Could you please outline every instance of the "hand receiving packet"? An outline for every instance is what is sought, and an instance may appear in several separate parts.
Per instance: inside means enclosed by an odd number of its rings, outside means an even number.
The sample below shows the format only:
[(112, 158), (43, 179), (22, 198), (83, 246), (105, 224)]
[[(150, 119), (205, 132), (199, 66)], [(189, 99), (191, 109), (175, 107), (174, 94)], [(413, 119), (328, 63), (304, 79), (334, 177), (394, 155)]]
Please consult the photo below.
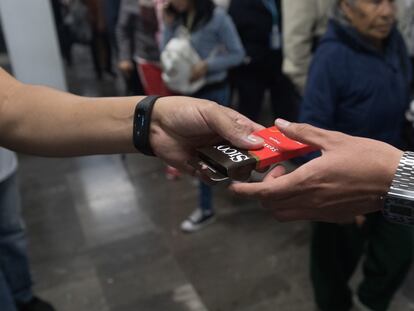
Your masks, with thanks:
[(317, 150), (316, 148), (293, 140), (285, 136), (277, 127), (274, 126), (254, 133), (253, 134), (264, 139), (264, 148), (257, 150), (244, 150), (225, 143), (218, 145), (201, 148), (197, 150), (197, 157), (189, 163), (207, 179), (214, 183), (224, 181), (229, 179), (239, 181), (245, 181), (249, 178), (252, 171), (267, 168), (274, 164), (289, 160), (293, 158), (302, 156), (309, 153)]

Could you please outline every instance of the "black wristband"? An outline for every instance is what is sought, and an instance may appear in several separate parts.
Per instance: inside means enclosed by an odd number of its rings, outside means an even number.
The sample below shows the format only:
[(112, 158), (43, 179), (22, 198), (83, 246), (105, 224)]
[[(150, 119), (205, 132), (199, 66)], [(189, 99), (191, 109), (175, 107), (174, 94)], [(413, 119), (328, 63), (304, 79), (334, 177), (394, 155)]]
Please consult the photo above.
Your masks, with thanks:
[(155, 103), (161, 96), (148, 96), (139, 102), (136, 107), (134, 116), (133, 133), (133, 142), (136, 149), (142, 153), (149, 156), (155, 156), (152, 148), (150, 142), (150, 131), (151, 117), (153, 109)]

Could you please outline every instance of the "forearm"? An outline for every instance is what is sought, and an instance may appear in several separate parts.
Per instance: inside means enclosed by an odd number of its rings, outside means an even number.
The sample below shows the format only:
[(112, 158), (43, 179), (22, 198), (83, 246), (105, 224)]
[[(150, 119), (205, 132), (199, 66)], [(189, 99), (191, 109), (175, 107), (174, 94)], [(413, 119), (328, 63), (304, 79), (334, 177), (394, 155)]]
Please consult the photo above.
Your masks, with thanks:
[(0, 145), (16, 151), (43, 156), (70, 156), (103, 153), (126, 153), (135, 152), (132, 141), (133, 118), (135, 107), (141, 97), (117, 98), (85, 98), (57, 91), (44, 87), (24, 85), (19, 82), (2, 102), (1, 111), (2, 116), (0, 126)]

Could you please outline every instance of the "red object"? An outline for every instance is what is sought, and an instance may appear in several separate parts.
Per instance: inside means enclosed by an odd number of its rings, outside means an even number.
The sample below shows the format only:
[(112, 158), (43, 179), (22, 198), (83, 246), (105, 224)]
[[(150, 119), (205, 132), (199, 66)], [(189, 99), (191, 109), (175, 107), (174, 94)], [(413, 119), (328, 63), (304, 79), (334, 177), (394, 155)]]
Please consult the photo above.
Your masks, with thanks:
[(152, 62), (141, 59), (140, 58), (137, 65), (138, 66), (138, 70), (142, 84), (143, 84), (144, 90), (147, 95), (151, 95), (170, 96), (177, 95), (169, 90), (165, 85), (162, 79), (162, 70), (157, 62)]
[(293, 140), (287, 137), (276, 127), (271, 127), (257, 132), (253, 135), (259, 136), (264, 139), (264, 148), (257, 150), (248, 152), (257, 159), (257, 164), (256, 166), (258, 169), (265, 168), (273, 164), (281, 162), (286, 161), (293, 158), (302, 156), (318, 149)]
[(287, 137), (276, 127), (272, 127), (253, 133), (264, 139), (264, 147), (259, 150), (245, 150), (238, 148), (226, 143), (220, 145), (204, 147), (198, 149), (198, 158), (189, 162), (193, 167), (202, 172), (212, 181), (221, 181), (227, 178), (235, 180), (247, 180), (253, 170), (266, 168), (274, 164), (304, 155), (318, 149), (293, 140)]
[(171, 166), (167, 166), (165, 172), (167, 181), (168, 180), (176, 180), (180, 178), (181, 176), (181, 172), (175, 168)]

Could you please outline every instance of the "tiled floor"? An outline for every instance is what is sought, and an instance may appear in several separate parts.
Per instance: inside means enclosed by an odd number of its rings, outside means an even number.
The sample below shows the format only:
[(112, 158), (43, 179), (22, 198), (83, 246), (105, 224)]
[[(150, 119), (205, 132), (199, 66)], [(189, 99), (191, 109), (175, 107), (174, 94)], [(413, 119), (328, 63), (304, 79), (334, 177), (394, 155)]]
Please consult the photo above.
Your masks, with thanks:
[[(59, 311), (272, 311), (313, 311), (313, 306), (310, 282), (308, 276), (308, 251), (310, 228), (309, 223), (278, 224), (255, 203), (233, 198), (222, 185), (215, 189), (215, 203), (219, 216), (218, 221), (204, 231), (191, 235), (182, 234), (178, 229), (180, 223), (197, 204), (197, 184), (192, 178), (184, 177), (177, 181), (167, 181), (163, 174), (164, 165), (157, 160), (129, 154), (124, 162), (120, 156), (102, 156), (68, 159), (49, 159), (21, 156), (20, 176), (32, 261), (37, 293), (53, 302)], [(109, 80), (98, 83), (93, 81), (90, 66), (85, 63), (87, 56), (78, 48), (75, 56), (81, 57), (69, 74), (70, 88), (79, 94), (94, 95), (113, 95), (119, 84)], [(407, 297), (414, 298), (414, 276), (397, 296), (393, 311), (414, 310), (414, 306)]]

